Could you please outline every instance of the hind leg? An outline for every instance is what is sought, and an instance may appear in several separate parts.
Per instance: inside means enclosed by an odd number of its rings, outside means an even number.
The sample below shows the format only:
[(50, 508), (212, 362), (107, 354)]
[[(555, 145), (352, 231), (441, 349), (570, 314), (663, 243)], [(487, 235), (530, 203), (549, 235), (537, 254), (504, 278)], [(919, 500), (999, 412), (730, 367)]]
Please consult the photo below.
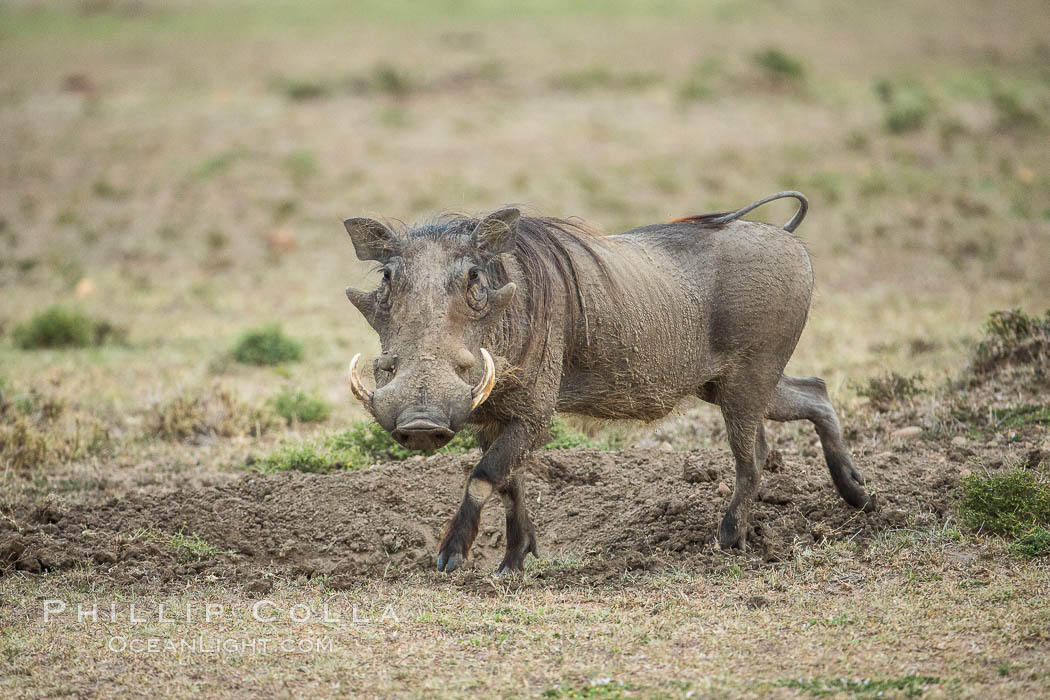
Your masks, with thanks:
[(766, 461), (768, 456), (769, 450), (765, 435), (764, 426), (760, 420), (756, 433), (755, 446), (755, 463), (757, 468), (760, 472), (764, 470)]
[(876, 500), (864, 489), (864, 479), (854, 467), (843, 437), (839, 419), (827, 395), (825, 382), (817, 377), (800, 378), (782, 375), (767, 409), (765, 417), (782, 422), (806, 419), (813, 423), (820, 439), (826, 462), (836, 489), (842, 498), (853, 507), (867, 511), (874, 510)]
[[(770, 395), (776, 383), (776, 376), (763, 380), (760, 373), (753, 366), (747, 371), (725, 378), (712, 397), (721, 408), (736, 469), (736, 478), (733, 496), (718, 531), (719, 545), (724, 549), (746, 547), (746, 535), (750, 514), (757, 492), (762, 469), (768, 451), (762, 421)], [(706, 396), (701, 396), (707, 400), (712, 400)]]

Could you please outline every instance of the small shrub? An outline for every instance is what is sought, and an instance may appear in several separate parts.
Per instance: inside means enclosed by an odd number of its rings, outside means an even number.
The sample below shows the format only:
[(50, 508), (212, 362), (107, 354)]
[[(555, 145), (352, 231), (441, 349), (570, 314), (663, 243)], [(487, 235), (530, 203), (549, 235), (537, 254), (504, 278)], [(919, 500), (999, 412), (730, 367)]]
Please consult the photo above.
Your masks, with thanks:
[(11, 396), (11, 405), (23, 416), (34, 419), (40, 422), (48, 422), (56, 420), (65, 412), (66, 403), (62, 398), (43, 394), (31, 388), (28, 392)]
[(894, 372), (890, 372), (870, 378), (863, 384), (856, 389), (859, 396), (868, 398), (872, 405), (880, 410), (884, 410), (901, 401), (919, 394), (923, 392), (923, 376), (919, 374), (904, 376)]
[(806, 71), (804, 65), (801, 60), (775, 47), (768, 47), (753, 54), (752, 61), (765, 72), (772, 79), (779, 82), (799, 82), (804, 80)]
[(993, 312), (985, 325), (986, 337), (975, 348), (970, 368), (978, 378), (1006, 366), (1026, 366), (1040, 372), (1050, 368), (1050, 311), (1042, 318), (1029, 316), (1018, 309)]
[(1040, 330), (1045, 329), (1046, 323), (1050, 321), (1050, 311), (1046, 321), (1027, 315), (1019, 309), (993, 312), (986, 323), (985, 328), (987, 335), (991, 338), (1007, 342), (1016, 342), (1025, 340)]
[(274, 89), (288, 99), (294, 101), (304, 101), (320, 99), (328, 96), (331, 92), (331, 86), (324, 82), (315, 79), (295, 78), (281, 78), (274, 82)]
[(330, 414), (331, 409), (328, 403), (318, 397), (308, 395), (300, 390), (284, 389), (270, 399), (270, 403), (278, 415), (285, 419), (290, 424), (297, 422), (304, 423), (325, 421)]
[(991, 101), (998, 115), (997, 124), (1000, 129), (1007, 130), (1015, 130), (1036, 128), (1042, 125), (1042, 119), (1039, 113), (1028, 108), (1023, 104), (1017, 93), (1000, 88), (992, 90)]
[(414, 82), (409, 74), (405, 71), (392, 64), (382, 62), (375, 65), (371, 72), (371, 85), (375, 91), (396, 96), (405, 96), (414, 89)]
[(723, 70), (723, 64), (716, 59), (706, 59), (695, 64), (688, 75), (679, 87), (678, 92), (678, 99), (685, 101), (699, 101), (711, 98), (715, 92), (713, 83)]
[(34, 390), (24, 394), (13, 395), (3, 387), (0, 393), (0, 471), (29, 472), (52, 463), (103, 454), (112, 446), (112, 438), (109, 428), (93, 415), (80, 411), (69, 411), (63, 399), (43, 395)]
[(882, 79), (875, 84), (875, 91), (884, 108), (883, 123), (884, 129), (890, 134), (900, 134), (921, 129), (927, 124), (933, 107), (932, 99), (922, 85), (911, 81), (904, 81), (898, 84)]
[(14, 328), (12, 336), (15, 345), (21, 349), (85, 347), (101, 345), (109, 341), (123, 341), (126, 337), (126, 332), (109, 322), (92, 318), (78, 311), (59, 306), (53, 306), (33, 316), (29, 321)]
[(267, 408), (255, 408), (240, 402), (228, 390), (217, 388), (209, 392), (204, 392), (193, 395), (181, 395), (152, 407), (145, 419), (145, 428), (147, 435), (173, 441), (194, 442), (217, 437), (258, 436), (276, 427), (278, 418)]
[(929, 113), (929, 109), (927, 105), (921, 103), (914, 102), (910, 103), (896, 104), (887, 107), (884, 116), (884, 127), (887, 132), (894, 134), (899, 134), (919, 130), (925, 126)]
[(594, 89), (621, 90), (640, 90), (651, 86), (661, 79), (658, 74), (647, 72), (615, 72), (600, 66), (596, 66), (580, 70), (567, 72), (552, 77), (548, 83), (555, 89), (576, 92), (581, 92)]
[(265, 327), (245, 332), (237, 341), (233, 350), (233, 358), (240, 363), (266, 366), (301, 360), (302, 348), (301, 344), (285, 335), (279, 326), (272, 325)]
[(402, 98), (420, 89), (421, 81), (417, 80), (406, 70), (388, 62), (378, 62), (365, 74), (354, 75), (345, 80), (345, 87), (351, 94), (383, 94), (398, 98)]
[(3, 471), (28, 472), (43, 465), (55, 455), (54, 447), (47, 434), (23, 416), (15, 415), (4, 419), (0, 424), (0, 465)]
[(1023, 463), (1016, 468), (1003, 475), (990, 475), (972, 474), (963, 479), (959, 506), (962, 522), (972, 529), (1001, 536), (1013, 540), (1012, 547), (1021, 554), (1035, 556), (1049, 553), (1047, 528), (1050, 528), (1050, 483), (1033, 469), (1027, 469), (1027, 463)]

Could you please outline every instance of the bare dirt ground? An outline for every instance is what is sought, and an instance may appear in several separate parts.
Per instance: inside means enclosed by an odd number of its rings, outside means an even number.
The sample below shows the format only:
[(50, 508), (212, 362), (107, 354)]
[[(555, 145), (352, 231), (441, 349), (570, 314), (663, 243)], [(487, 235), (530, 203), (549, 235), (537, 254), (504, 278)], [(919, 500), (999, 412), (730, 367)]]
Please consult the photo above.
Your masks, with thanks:
[[(1050, 17), (1043, 2), (786, 2), (422, 2), (98, 0), (60, 4), (15, 0), (0, 5), (0, 695), (7, 697), (243, 696), (850, 697), (1034, 697), (1050, 695), (1050, 575), (1046, 557), (1022, 558), (1010, 540), (965, 524), (959, 503), (964, 478), (1029, 472), (1046, 481), (1050, 449), (1049, 354), (1045, 339), (1015, 344), (990, 359), (976, 350), (991, 312), (1015, 307), (1041, 319), (1050, 305), (1050, 72)], [(267, 457), (289, 449), (310, 452), (363, 417), (345, 388), (347, 358), (377, 351), (375, 335), (342, 296), (345, 284), (371, 285), (339, 222), (360, 215), (416, 220), (441, 211), (485, 212), (513, 202), (541, 215), (579, 216), (608, 232), (705, 211), (730, 209), (785, 187), (806, 191), (813, 207), (801, 230), (818, 280), (810, 321), (787, 372), (826, 377), (858, 466), (881, 503), (873, 514), (851, 512), (835, 494), (810, 426), (768, 426), (772, 446), (745, 553), (717, 551), (713, 537), (734, 479), (718, 411), (690, 404), (658, 426), (576, 426), (605, 447), (541, 451), (525, 487), (542, 549), (520, 578), (490, 578), (504, 544), (501, 508), (488, 507), (469, 566), (449, 577), (432, 572), (438, 536), (476, 453), (368, 460), (327, 474), (262, 469)], [(34, 347), (19, 340), (28, 321), (55, 303), (103, 322), (109, 341), (85, 347)], [(302, 356), (271, 367), (238, 363), (231, 350), (244, 331), (278, 322)], [(314, 417), (277, 417), (277, 399), (299, 392), (322, 407)], [(790, 208), (777, 203), (755, 217), (784, 222)]]
[[(236, 586), (255, 582), (263, 574), (333, 577), (330, 586), (433, 569), (439, 533), (461, 493), (463, 473), (477, 463), (476, 453), (383, 464), (366, 470), (325, 475), (296, 473), (252, 474), (218, 486), (139, 490), (116, 499), (102, 490), (73, 504), (30, 502), (16, 509), (0, 529), (4, 557), (18, 570), (37, 573), (89, 566), (123, 584), (173, 582), (207, 573)], [(631, 449), (615, 452), (575, 449), (543, 452), (529, 471), (530, 509), (547, 553), (556, 559), (580, 558), (580, 568), (567, 567), (571, 580), (582, 574), (604, 580), (629, 570), (708, 569), (724, 561), (725, 554), (714, 551), (712, 535), (729, 500), (726, 486), (733, 483), (732, 466), (725, 448), (673, 453)], [(951, 498), (971, 453), (957, 451), (955, 460), (945, 460), (936, 445), (897, 445), (895, 451), (857, 457), (881, 505), (875, 514), (856, 513), (837, 498), (821, 461), (810, 446), (805, 455), (776, 453), (764, 478), (749, 543), (758, 561), (773, 562), (788, 560), (794, 550), (827, 540), (865, 543), (884, 530), (906, 525), (943, 526), (949, 513)], [(499, 563), (504, 548), (502, 511), (492, 506), (473, 553), (482, 574)], [(150, 533), (192, 532), (222, 552), (188, 563)]]

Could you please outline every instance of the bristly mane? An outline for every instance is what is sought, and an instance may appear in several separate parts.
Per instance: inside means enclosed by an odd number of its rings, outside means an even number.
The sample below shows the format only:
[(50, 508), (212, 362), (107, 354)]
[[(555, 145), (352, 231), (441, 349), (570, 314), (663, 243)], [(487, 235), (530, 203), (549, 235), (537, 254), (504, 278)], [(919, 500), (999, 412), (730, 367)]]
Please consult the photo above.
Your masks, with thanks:
[(717, 212), (705, 214), (692, 215), (671, 219), (666, 222), (667, 224), (682, 223), (689, 223), (704, 227), (708, 227), (712, 228), (721, 227), (725, 223), (717, 221), (731, 212)]
[[(582, 222), (548, 217), (523, 217), (519, 221), (513, 255), (527, 288), (518, 292), (528, 295), (524, 318), (513, 304), (497, 331), (500, 341), (509, 352), (517, 355), (508, 358), (516, 365), (522, 365), (526, 357), (543, 357), (547, 350), (552, 319), (560, 304), (559, 298), (568, 299), (564, 331), (567, 339), (582, 317), (584, 328), (583, 343), (589, 343), (589, 325), (585, 298), (581, 292), (576, 257), (582, 252), (589, 256), (605, 277), (606, 281), (611, 281), (605, 262), (595, 251), (595, 245), (601, 241), (603, 235)], [(408, 231), (407, 236), (413, 238), (451, 238), (469, 236), (479, 222), (478, 218), (453, 215), (446, 219), (432, 221)], [(493, 287), (499, 287), (513, 280), (499, 255), (488, 261), (488, 273)]]

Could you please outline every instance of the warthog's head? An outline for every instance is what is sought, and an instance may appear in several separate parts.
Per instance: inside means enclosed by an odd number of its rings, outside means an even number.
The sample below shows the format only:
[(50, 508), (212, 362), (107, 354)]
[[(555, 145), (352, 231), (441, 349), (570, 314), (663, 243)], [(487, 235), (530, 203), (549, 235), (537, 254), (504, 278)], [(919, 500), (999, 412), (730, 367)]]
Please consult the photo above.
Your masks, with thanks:
[(473, 410), (487, 398), (495, 382), (495, 368), (490, 353), (482, 346), (492, 325), (501, 318), (516, 290), (512, 282), (496, 288), (490, 286), (494, 262), (500, 255), (514, 250), (520, 212), (507, 208), (490, 215), (474, 225), (455, 230), (424, 228), (401, 237), (381, 222), (357, 217), (344, 221), (359, 259), (379, 262), (382, 279), (378, 289), (367, 293), (349, 286), (345, 294), (379, 334), (383, 351), (373, 364), (376, 388), (372, 393), (363, 386), (358, 374), (358, 354), (349, 365), (351, 390), (379, 422), (400, 444), (410, 449), (435, 449), (444, 445), (463, 427)]

